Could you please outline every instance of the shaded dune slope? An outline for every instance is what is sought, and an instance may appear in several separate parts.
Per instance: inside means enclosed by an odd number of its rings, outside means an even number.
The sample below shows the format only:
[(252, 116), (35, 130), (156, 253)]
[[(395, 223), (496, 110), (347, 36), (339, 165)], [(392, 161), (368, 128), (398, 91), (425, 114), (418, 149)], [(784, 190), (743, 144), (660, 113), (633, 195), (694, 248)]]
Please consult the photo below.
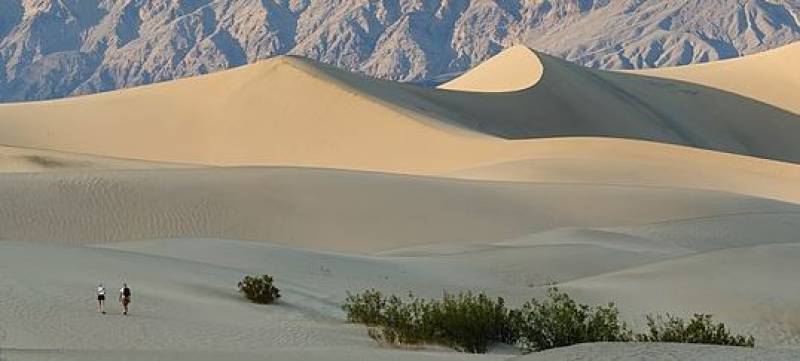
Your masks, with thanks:
[[(800, 115), (731, 93), (681, 81), (586, 69), (548, 56), (517, 48), (499, 55), (495, 62), (541, 63), (541, 79), (535, 79), (535, 70), (522, 79), (537, 84), (526, 89), (512, 92), (472, 92), (430, 89), (371, 79), (303, 59), (288, 57), (275, 59), (229, 71), (140, 88), (64, 100), (0, 106), (0, 140), (2, 144), (35, 147), (155, 161), (188, 162), (221, 165), (297, 165), (421, 173), (451, 170), (522, 155), (526, 145), (495, 138), (518, 139), (585, 136), (629, 138), (663, 142), (800, 163), (800, 143), (794, 141), (800, 132)], [(468, 72), (458, 83), (475, 77)]]
[[(449, 104), (455, 108), (468, 108), (471, 115), (462, 122), (473, 128), (505, 138), (514, 139), (572, 136), (599, 136), (637, 139), (692, 146), (701, 148), (794, 162), (798, 161), (798, 150), (791, 140), (797, 134), (799, 116), (788, 111), (751, 99), (721, 90), (681, 81), (583, 68), (543, 54), (538, 54), (545, 71), (534, 87), (521, 91), (501, 94), (472, 93), (442, 94), (442, 104)], [(783, 88), (785, 92), (797, 92), (799, 88), (790, 84)], [(481, 104), (472, 107), (468, 104)]]
[(31, 148), (0, 146), (0, 172), (40, 172), (81, 169), (147, 169), (170, 168), (185, 168), (191, 166), (175, 163), (153, 162), (99, 156)]

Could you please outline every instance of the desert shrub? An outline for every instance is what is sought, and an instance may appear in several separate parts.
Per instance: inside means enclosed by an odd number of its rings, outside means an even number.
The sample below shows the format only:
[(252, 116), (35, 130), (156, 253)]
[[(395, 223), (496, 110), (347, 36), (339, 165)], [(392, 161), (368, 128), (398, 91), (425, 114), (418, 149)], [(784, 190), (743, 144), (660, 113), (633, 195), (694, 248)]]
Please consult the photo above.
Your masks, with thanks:
[(347, 313), (347, 321), (355, 323), (361, 323), (370, 326), (377, 326), (385, 324), (384, 316), (384, 312), (386, 305), (386, 301), (380, 291), (371, 289), (358, 294), (352, 294), (349, 292), (342, 309)]
[(755, 341), (754, 336), (733, 335), (723, 323), (713, 323), (711, 315), (703, 314), (695, 314), (694, 317), (687, 321), (669, 314), (663, 316), (659, 315), (655, 316), (649, 315), (647, 317), (648, 333), (637, 335), (636, 340), (643, 342), (697, 343), (702, 344), (754, 347)]
[(510, 314), (502, 298), (493, 299), (482, 293), (474, 294), (468, 292), (455, 295), (446, 295), (442, 300), (429, 303), (428, 308), (416, 309), (423, 314), (422, 320), (432, 325), (434, 337), (440, 343), (465, 351), (475, 353), (485, 353), (491, 345), (499, 342), (514, 343), (516, 339), (509, 320)]
[(370, 331), (370, 336), (381, 341), (394, 344), (411, 345), (426, 343), (435, 343), (449, 346), (466, 352), (483, 353), (493, 344), (499, 342), (510, 342), (513, 335), (509, 327), (509, 313), (502, 298), (492, 299), (484, 294), (463, 293), (456, 295), (446, 295), (440, 300), (431, 300), (410, 296), (405, 299), (393, 295), (385, 298), (378, 291), (369, 290), (360, 294), (348, 296), (342, 308), (347, 312), (349, 321), (362, 323), (376, 327)]
[(389, 343), (410, 345), (419, 344), (427, 342), (435, 342), (435, 336), (430, 323), (426, 318), (429, 314), (429, 302), (409, 295), (408, 301), (405, 301), (399, 297), (392, 295), (385, 300), (385, 307), (382, 312), (383, 318), (383, 323), (373, 331), (372, 336), (374, 338)]
[(561, 293), (555, 288), (551, 288), (548, 293), (548, 299), (542, 302), (534, 299), (524, 304), (521, 309), (512, 311), (512, 329), (517, 333), (518, 345), (522, 348), (529, 351), (538, 351), (582, 343), (595, 342), (617, 342), (630, 341), (633, 337), (631, 332), (619, 318), (619, 312), (614, 304), (593, 307), (575, 302), (565, 293)]
[(485, 353), (492, 344), (503, 343), (515, 345), (526, 351), (537, 351), (589, 342), (626, 342), (630, 341), (692, 343), (754, 347), (754, 338), (749, 336), (732, 335), (722, 323), (714, 324), (709, 315), (697, 315), (688, 321), (671, 316), (647, 316), (648, 333), (634, 334), (620, 318), (620, 312), (613, 303), (602, 306), (591, 306), (579, 303), (555, 288), (551, 288), (545, 301), (533, 299), (518, 309), (508, 309), (502, 298), (493, 299), (482, 293), (474, 294), (469, 292), (453, 295), (445, 294), (441, 300), (417, 298), (412, 295), (402, 298), (393, 295), (386, 297), (378, 290), (368, 290), (358, 294), (349, 294), (342, 308), (346, 311), (348, 321), (370, 325), (369, 336), (379, 341), (393, 344), (410, 345), (433, 343), (449, 346), (465, 352)]
[(255, 303), (264, 304), (269, 304), (280, 298), (280, 292), (278, 288), (273, 285), (273, 278), (267, 274), (262, 276), (245, 276), (238, 284), (239, 291), (249, 300)]

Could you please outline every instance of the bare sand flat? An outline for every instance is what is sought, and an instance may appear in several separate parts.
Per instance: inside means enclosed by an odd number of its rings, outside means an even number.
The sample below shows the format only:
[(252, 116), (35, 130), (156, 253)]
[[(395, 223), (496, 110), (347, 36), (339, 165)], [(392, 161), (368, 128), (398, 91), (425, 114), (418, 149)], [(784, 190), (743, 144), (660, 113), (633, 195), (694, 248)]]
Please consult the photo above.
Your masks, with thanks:
[(151, 351), (129, 350), (121, 352), (111, 352), (107, 350), (6, 350), (3, 354), (6, 360), (43, 361), (57, 360), (78, 361), (91, 360), (154, 361), (216, 361), (220, 360), (239, 361), (262, 361), (267, 357), (272, 359), (292, 361), (325, 360), (369, 361), (374, 360), (399, 361), (409, 361), (484, 360), (489, 361), (506, 359), (500, 356), (469, 355), (450, 353), (417, 351), (362, 349), (350, 346), (341, 348), (329, 347), (318, 348), (306, 347), (291, 349), (271, 349), (267, 351), (255, 352), (184, 351)]
[(750, 350), (737, 348), (696, 345), (685, 345), (663, 344), (659, 345), (625, 344), (596, 344), (580, 345), (558, 350), (547, 351), (542, 353), (519, 357), (514, 361), (554, 361), (558, 360), (581, 361), (671, 361), (675, 360), (694, 361), (748, 361), (752, 360), (767, 361), (777, 361), (792, 360), (800, 358), (798, 351), (790, 350)]

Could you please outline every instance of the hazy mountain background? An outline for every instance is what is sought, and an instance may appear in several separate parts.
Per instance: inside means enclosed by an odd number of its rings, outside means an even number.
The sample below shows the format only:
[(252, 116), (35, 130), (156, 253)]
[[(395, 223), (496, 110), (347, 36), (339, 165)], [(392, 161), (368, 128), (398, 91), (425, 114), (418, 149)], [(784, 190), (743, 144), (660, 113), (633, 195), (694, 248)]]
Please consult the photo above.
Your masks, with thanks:
[(504, 47), (520, 43), (587, 66), (615, 69), (640, 68), (694, 63), (738, 56), (777, 47), (800, 39), (800, 0), (371, 0), (0, 0), (0, 101), (44, 99), (97, 92), (189, 76), (232, 67), (283, 54), (300, 55), (386, 79), (406, 81), (434, 81), (452, 76), (499, 52)]

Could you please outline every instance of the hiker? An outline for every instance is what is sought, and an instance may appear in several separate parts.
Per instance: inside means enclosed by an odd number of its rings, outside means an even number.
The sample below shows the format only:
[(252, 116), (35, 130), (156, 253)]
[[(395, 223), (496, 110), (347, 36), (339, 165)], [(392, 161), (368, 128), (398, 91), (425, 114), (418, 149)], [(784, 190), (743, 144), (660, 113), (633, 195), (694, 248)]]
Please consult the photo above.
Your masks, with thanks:
[(106, 292), (104, 287), (102, 283), (100, 283), (97, 288), (96, 292), (98, 304), (98, 311), (102, 313), (102, 314), (106, 314), (105, 307), (104, 309), (105, 298), (105, 294)]
[(120, 290), (119, 301), (122, 305), (123, 309), (123, 315), (127, 315), (128, 313), (128, 307), (131, 302), (131, 291), (127, 284), (123, 282), (123, 286)]

